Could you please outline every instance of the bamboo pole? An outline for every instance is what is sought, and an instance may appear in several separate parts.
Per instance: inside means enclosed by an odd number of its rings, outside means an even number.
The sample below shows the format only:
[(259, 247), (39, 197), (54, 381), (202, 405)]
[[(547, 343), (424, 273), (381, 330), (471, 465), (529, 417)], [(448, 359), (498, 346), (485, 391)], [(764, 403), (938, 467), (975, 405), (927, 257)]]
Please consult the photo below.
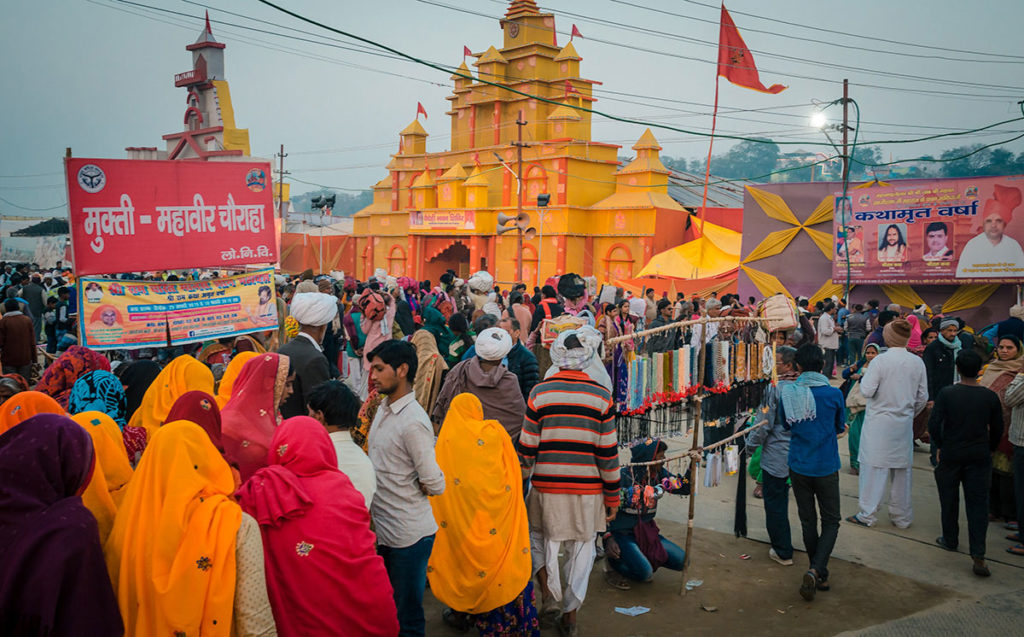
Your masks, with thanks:
[[(695, 503), (697, 490), (699, 458), (695, 457), (691, 459), (689, 475), (691, 492), (689, 498), (689, 503), (687, 525), (687, 531), (684, 550), (685, 554), (684, 563), (681, 570), (680, 595), (685, 597), (686, 591), (687, 573), (691, 561), (694, 526)], [(703, 388), (704, 381), (708, 322), (714, 320), (704, 317), (698, 321), (702, 327), (698, 357), (698, 386)], [(694, 414), (693, 436), (690, 453), (696, 455), (702, 426), (701, 424), (702, 398), (699, 394), (695, 397), (696, 403)]]
[(725, 317), (703, 317), (699, 319), (679, 321), (655, 328), (644, 330), (630, 334), (611, 338), (605, 341), (606, 345), (612, 345), (629, 340), (643, 337), (676, 328), (685, 327), (696, 324), (701, 324), (723, 322), (727, 321), (740, 322), (768, 322), (770, 319), (758, 317), (736, 317), (729, 316)]

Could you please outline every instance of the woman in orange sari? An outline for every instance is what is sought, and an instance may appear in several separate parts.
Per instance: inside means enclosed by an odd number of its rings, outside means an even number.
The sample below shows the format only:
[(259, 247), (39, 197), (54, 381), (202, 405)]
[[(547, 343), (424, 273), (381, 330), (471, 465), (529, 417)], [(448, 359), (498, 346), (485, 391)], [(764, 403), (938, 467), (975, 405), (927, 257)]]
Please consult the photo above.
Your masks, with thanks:
[(275, 430), (281, 421), (279, 410), (281, 404), (292, 392), (289, 357), (267, 352), (249, 360), (244, 365), (235, 383), (231, 398), (221, 411), (221, 430), (226, 459), (238, 466), (243, 483), (257, 470), (267, 465), (267, 453)]
[(232, 497), (235, 485), (231, 470), (202, 428), (188, 421), (174, 421), (156, 430), (133, 476), (105, 548), (106, 559), (124, 622), (126, 637), (200, 635), (204, 637), (263, 636), (276, 635), (265, 584), (261, 538), (256, 520), (244, 514)]
[(38, 414), (46, 413), (62, 415), (66, 415), (64, 408), (48, 395), (37, 391), (23, 391), (11, 397), (0, 406), (0, 435), (27, 419)]
[(214, 378), (209, 368), (191, 356), (183, 355), (172, 360), (159, 374), (146, 391), (139, 408), (132, 415), (129, 425), (135, 427), (143, 427), (147, 434), (147, 439), (151, 439), (157, 429), (165, 423), (168, 413), (178, 398), (188, 391), (202, 391), (210, 394), (214, 394)]

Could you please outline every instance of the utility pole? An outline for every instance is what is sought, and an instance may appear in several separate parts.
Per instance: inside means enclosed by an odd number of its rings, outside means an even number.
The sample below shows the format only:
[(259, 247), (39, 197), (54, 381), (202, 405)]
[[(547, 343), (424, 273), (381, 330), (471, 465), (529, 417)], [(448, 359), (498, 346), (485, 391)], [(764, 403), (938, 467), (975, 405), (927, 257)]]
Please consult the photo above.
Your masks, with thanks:
[(848, 148), (848, 134), (849, 128), (848, 121), (849, 99), (849, 90), (848, 79), (843, 79), (843, 118), (842, 133), (843, 155), (843, 163), (842, 182), (847, 183), (849, 178), (850, 164), (851, 163)]
[[(517, 148), (517, 184), (518, 188), (517, 201), (517, 218), (521, 219), (523, 214), (523, 199), (525, 191), (523, 181), (523, 149), (525, 145), (523, 141), (523, 127), (527, 122), (523, 120), (523, 111), (519, 110), (516, 122), (518, 133), (518, 139), (514, 144)], [(523, 228), (517, 232), (517, 266), (516, 283), (523, 282)], [(541, 265), (538, 262), (538, 273)]]
[(278, 156), (279, 160), (278, 179), (278, 217), (282, 219), (282, 225), (284, 222), (283, 189), (283, 180), (285, 175), (290, 173), (284, 172), (284, 159), (287, 155), (284, 151), (284, 145), (281, 143)]

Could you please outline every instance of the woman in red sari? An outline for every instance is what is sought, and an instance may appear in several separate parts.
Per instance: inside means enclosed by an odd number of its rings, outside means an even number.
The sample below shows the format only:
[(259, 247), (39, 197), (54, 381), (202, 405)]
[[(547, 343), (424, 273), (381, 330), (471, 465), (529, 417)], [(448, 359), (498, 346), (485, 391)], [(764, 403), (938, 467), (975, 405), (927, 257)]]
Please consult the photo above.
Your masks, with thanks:
[(221, 415), (215, 397), (203, 391), (189, 391), (179, 397), (175, 402), (167, 416), (167, 422), (173, 422), (179, 420), (186, 420), (197, 424), (205, 431), (216, 448), (223, 454), (224, 450), (222, 435)]
[(227, 460), (238, 466), (243, 481), (247, 480), (256, 470), (267, 465), (267, 453), (276, 429), (281, 420), (279, 409), (282, 402), (291, 394), (292, 388), (289, 358), (283, 355), (268, 353), (247, 360), (234, 384), (231, 397), (221, 411), (221, 436)]
[(287, 419), (275, 432), (271, 446), (271, 465), (258, 470), (239, 490), (239, 499), (244, 511), (255, 517), (260, 526), (264, 544), (267, 588), (280, 637), (309, 637), (339, 635), (394, 637), (400, 631), (392, 591), (382, 558), (375, 553), (375, 539), (362, 495), (355, 488), (347, 476), (339, 470), (333, 444), (323, 426), (311, 417), (300, 416)]

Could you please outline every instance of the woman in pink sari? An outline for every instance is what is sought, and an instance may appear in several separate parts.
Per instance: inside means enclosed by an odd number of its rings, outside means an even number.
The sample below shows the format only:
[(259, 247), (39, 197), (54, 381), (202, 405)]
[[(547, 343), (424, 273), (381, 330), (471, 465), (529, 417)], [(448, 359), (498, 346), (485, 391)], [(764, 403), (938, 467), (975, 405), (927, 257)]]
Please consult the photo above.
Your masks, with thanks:
[(231, 397), (221, 411), (221, 438), (228, 461), (237, 465), (243, 481), (247, 480), (256, 470), (267, 465), (268, 448), (281, 418), (279, 411), (280, 405), (292, 391), (289, 358), (284, 355), (265, 353), (246, 361), (234, 384)]
[(376, 554), (374, 537), (363, 498), (345, 474), (338, 470), (335, 450), (326, 429), (313, 418), (302, 416), (287, 419), (274, 433), (268, 466), (258, 470), (238, 493), (243, 510), (257, 519), (264, 543), (267, 588), (280, 637), (312, 637), (334, 635), (393, 637), (400, 631), (392, 590), (382, 558)]

